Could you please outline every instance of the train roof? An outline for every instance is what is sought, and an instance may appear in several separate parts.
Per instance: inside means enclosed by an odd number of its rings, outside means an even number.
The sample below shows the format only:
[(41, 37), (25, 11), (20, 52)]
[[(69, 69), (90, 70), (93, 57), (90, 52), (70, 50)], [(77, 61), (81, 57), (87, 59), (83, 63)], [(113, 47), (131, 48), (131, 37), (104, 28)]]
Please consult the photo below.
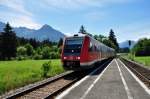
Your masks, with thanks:
[(79, 34), (75, 34), (71, 36), (66, 37), (66, 38), (79, 37), (83, 37), (87, 36), (92, 39), (98, 43), (99, 43), (104, 46), (110, 49), (111, 50), (116, 51), (114, 49), (110, 47), (99, 41), (95, 39), (89, 35), (88, 34), (84, 34), (78, 33)]
[(87, 35), (88, 34), (84, 34), (78, 33), (79, 34), (74, 34), (66, 37), (66, 38), (77, 37), (83, 37)]

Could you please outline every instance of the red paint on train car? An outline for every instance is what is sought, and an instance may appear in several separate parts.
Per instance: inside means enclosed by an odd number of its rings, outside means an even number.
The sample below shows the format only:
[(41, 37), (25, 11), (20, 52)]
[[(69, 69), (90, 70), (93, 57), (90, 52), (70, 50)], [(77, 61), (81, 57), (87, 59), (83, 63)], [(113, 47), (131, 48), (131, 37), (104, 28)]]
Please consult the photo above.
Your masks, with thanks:
[(98, 61), (99, 60), (101, 60), (105, 58), (105, 59), (111, 57), (113, 57), (115, 54), (114, 50), (111, 48), (110, 48), (89, 36), (87, 35), (83, 35), (85, 36), (81, 36), (69, 37), (65, 38), (63, 43), (61, 56), (61, 60), (63, 64), (63, 67), (68, 69), (74, 69), (72, 70), (79, 69), (87, 68), (92, 67), (89, 65), (91, 65)]
[(89, 43), (89, 37), (85, 36), (84, 41), (82, 47), (81, 53), (80, 56), (81, 59), (80, 60), (81, 64), (83, 62), (88, 62), (89, 61), (88, 56), (88, 50), (87, 50), (89, 46), (88, 47)]

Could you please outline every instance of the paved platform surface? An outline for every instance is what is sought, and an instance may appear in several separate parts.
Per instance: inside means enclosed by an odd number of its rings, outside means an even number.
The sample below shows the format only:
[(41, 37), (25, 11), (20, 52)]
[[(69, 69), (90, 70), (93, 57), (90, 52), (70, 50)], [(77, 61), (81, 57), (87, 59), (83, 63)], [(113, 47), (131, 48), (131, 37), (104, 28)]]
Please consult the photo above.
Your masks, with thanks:
[(96, 99), (150, 99), (150, 95), (149, 91), (150, 91), (148, 88), (147, 90), (142, 87), (134, 76), (125, 66), (119, 59), (114, 59), (103, 71), (103, 72), (95, 74), (89, 75), (88, 76), (88, 77), (83, 78), (83, 80), (78, 82), (70, 88), (58, 96), (57, 99)]

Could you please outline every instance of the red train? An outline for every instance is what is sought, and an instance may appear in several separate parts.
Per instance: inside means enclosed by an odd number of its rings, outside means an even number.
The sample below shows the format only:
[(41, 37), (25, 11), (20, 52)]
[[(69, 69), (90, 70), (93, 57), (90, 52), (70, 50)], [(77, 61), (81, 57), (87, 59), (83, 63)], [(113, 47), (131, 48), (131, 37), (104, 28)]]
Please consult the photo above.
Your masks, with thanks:
[(115, 55), (115, 50), (107, 46), (91, 37), (92, 36), (80, 34), (76, 34), (76, 35), (70, 37), (66, 37), (63, 43), (61, 56), (61, 60), (65, 69), (76, 70), (80, 70), (90, 68), (94, 65), (93, 64), (97, 62), (108, 58), (116, 56)]

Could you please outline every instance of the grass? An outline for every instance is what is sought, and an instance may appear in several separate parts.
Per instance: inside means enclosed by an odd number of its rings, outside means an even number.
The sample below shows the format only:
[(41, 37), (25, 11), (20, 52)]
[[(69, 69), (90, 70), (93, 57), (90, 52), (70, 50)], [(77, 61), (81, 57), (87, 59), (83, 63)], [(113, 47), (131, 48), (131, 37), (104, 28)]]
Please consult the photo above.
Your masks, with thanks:
[(144, 64), (146, 66), (150, 67), (150, 56), (144, 56), (140, 57), (134, 57), (134, 60), (137, 62)]
[(134, 56), (130, 54), (125, 54), (121, 56), (128, 59), (129, 59), (133, 61), (135, 61), (139, 63), (144, 65), (145, 66), (150, 68), (150, 56)]
[[(27, 84), (44, 79), (41, 75), (41, 68), (42, 64), (49, 61), (50, 60), (24, 60), (22, 61), (0, 61), (0, 94), (1, 94), (12, 89), (17, 88), (21, 86), (27, 85)], [(51, 60), (52, 64), (52, 68), (49, 72), (48, 75), (49, 77), (64, 72), (64, 70), (61, 65), (61, 63), (59, 59), (54, 59), (56, 60)]]

